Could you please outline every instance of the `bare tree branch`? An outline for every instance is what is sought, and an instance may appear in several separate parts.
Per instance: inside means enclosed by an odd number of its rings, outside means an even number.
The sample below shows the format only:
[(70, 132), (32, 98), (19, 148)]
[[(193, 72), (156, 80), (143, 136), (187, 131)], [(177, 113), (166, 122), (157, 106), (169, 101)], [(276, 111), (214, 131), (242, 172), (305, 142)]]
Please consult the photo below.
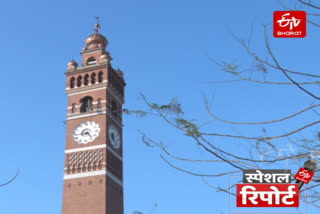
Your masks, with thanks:
[(0, 184), (0, 187), (5, 186), (9, 184), (13, 181), (15, 180), (19, 173), (19, 169), (18, 168), (16, 175), (8, 181), (6, 183)]
[[(254, 60), (270, 67), (278, 70), (282, 70), (276, 65), (272, 64), (265, 60), (264, 60), (251, 50), (248, 46), (244, 40), (242, 40), (236, 36), (237, 35), (232, 34), (233, 38), (241, 45)], [(313, 74), (302, 72), (293, 71), (288, 69), (282, 68), (286, 72), (298, 75), (311, 77), (315, 77), (319, 78), (320, 76), (320, 75)]]
[(242, 171), (243, 170), (239, 170), (230, 172), (221, 173), (217, 174), (202, 174), (196, 173), (183, 169), (180, 168), (174, 165), (169, 161), (162, 155), (160, 155), (161, 157), (167, 164), (175, 169), (176, 169), (185, 173), (190, 174), (195, 176), (206, 177), (217, 177), (231, 174), (236, 173), (238, 173)]
[[(240, 74), (240, 73), (244, 73), (235, 71), (236, 67), (233, 67), (233, 65), (225, 63), (223, 64), (217, 62), (213, 59), (209, 57), (208, 56), (209, 60), (210, 60), (220, 67), (222, 71), (225, 71), (236, 76), (237, 77), (241, 80), (247, 81), (255, 83), (265, 84), (282, 85), (294, 85), (294, 83), (290, 82), (284, 82), (266, 81), (262, 81), (250, 78), (248, 78)], [(320, 82), (320, 81), (312, 81), (310, 82), (299, 82), (300, 85), (310, 85), (319, 84)], [(259, 60), (260, 63), (264, 63), (264, 64), (280, 70), (280, 69), (275, 66), (274, 66), (267, 62), (262, 60)], [(292, 72), (290, 73), (295, 73), (300, 75), (311, 76), (316, 76), (318, 75), (307, 74), (303, 74), (299, 72), (290, 71)], [(216, 83), (214, 82), (208, 82), (211, 83)]]
[(257, 137), (245, 136), (228, 134), (214, 133), (210, 133), (202, 132), (200, 133), (201, 135), (214, 136), (220, 137), (235, 138), (251, 140), (271, 140), (278, 139), (290, 136), (303, 130), (304, 129), (308, 128), (319, 123), (320, 123), (320, 120), (312, 123), (310, 123), (299, 128), (295, 130), (288, 133), (276, 136)]
[(296, 0), (299, 2), (303, 4), (316, 9), (320, 9), (320, 7), (310, 3), (310, 2), (311, 1), (307, 2), (300, 0)]
[(269, 124), (274, 123), (281, 122), (294, 117), (305, 112), (309, 110), (320, 106), (320, 104), (313, 105), (309, 107), (303, 109), (295, 113), (288, 116), (283, 117), (283, 118), (271, 120), (270, 121), (252, 122), (239, 122), (226, 120), (221, 118), (217, 116), (212, 112), (210, 108), (207, 100), (205, 100), (205, 103), (207, 111), (211, 117), (212, 116), (215, 119), (225, 123), (239, 125), (254, 125)]
[(320, 98), (304, 88), (297, 82), (290, 77), (287, 73), (280, 65), (278, 61), (275, 57), (271, 50), (270, 45), (269, 45), (266, 33), (266, 27), (265, 29), (265, 44), (270, 55), (277, 66), (287, 78), (299, 88), (303, 91), (308, 94), (314, 98), (318, 100), (320, 100)]

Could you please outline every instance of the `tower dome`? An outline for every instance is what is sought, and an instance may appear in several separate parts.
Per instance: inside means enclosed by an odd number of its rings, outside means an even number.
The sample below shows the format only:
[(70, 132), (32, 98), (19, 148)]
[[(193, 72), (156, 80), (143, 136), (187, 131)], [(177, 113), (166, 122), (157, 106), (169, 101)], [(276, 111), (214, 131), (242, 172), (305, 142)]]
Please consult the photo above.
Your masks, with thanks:
[(72, 66), (77, 67), (78, 65), (79, 64), (75, 61), (73, 60), (69, 62), (68, 65), (70, 68)]
[(72, 72), (72, 71), (76, 71), (77, 67), (78, 67), (78, 63), (75, 61), (73, 60), (69, 62), (68, 65), (67, 71)]
[(107, 47), (108, 43), (107, 39), (103, 36), (104, 35), (99, 34), (101, 27), (99, 23), (99, 17), (95, 17), (97, 18), (97, 22), (94, 26), (94, 29), (95, 33), (91, 35), (86, 39), (85, 44), (86, 45), (85, 49), (90, 50), (96, 49), (99, 48), (105, 49)]
[(85, 42), (86, 48), (90, 50), (97, 48), (101, 48), (105, 49), (107, 47), (108, 43), (107, 39), (102, 35), (96, 32), (96, 33), (93, 34), (88, 37)]

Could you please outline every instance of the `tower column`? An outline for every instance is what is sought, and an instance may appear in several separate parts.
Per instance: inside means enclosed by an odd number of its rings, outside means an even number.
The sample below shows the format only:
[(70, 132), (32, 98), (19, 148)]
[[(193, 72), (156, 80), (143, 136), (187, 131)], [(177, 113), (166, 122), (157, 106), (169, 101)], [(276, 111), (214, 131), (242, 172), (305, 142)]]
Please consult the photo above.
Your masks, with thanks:
[(100, 29), (100, 23), (95, 24), (95, 32), (86, 39), (82, 54), (82, 66), (78, 68), (78, 63), (73, 60), (69, 63), (66, 74), (67, 80), (66, 92), (68, 96), (67, 130), (66, 141), (64, 175), (63, 202), (62, 214), (123, 214), (123, 165), (122, 118), (122, 106), (124, 102), (124, 91), (125, 83), (122, 71), (113, 69), (110, 62), (112, 59), (109, 52), (105, 50), (108, 44), (107, 39), (99, 33)]

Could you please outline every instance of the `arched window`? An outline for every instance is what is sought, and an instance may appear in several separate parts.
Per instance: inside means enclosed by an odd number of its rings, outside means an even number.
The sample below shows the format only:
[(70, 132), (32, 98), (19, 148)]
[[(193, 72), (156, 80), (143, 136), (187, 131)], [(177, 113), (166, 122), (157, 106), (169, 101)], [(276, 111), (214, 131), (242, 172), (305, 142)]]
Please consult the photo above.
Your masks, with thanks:
[(97, 108), (100, 109), (102, 108), (102, 104), (101, 99), (98, 99), (98, 101)]
[(96, 73), (92, 73), (91, 78), (91, 84), (95, 84), (96, 82)]
[(101, 70), (98, 75), (98, 82), (101, 83), (103, 82), (103, 73)]
[(76, 111), (76, 104), (72, 104), (72, 106), (71, 113), (75, 113)]
[(70, 80), (70, 88), (74, 88), (75, 86), (75, 79), (73, 76)]
[(87, 61), (87, 65), (92, 65), (97, 63), (96, 59), (94, 57), (90, 57)]
[(87, 73), (84, 77), (84, 84), (86, 87), (89, 83), (89, 76)]
[(82, 83), (82, 76), (78, 76), (77, 81), (77, 87), (81, 87)]
[(80, 113), (83, 113), (93, 111), (93, 107), (92, 102), (93, 104), (93, 98), (89, 96), (87, 96), (83, 98), (80, 101), (81, 104), (80, 109)]

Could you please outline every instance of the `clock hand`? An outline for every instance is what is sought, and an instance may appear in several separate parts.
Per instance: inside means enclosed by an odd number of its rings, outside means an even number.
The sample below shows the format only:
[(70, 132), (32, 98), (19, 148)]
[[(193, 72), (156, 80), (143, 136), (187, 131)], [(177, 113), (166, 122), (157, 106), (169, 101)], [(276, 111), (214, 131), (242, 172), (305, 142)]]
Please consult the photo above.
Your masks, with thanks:
[(90, 136), (91, 137), (92, 137), (90, 133), (91, 132), (87, 130), (82, 134)]

